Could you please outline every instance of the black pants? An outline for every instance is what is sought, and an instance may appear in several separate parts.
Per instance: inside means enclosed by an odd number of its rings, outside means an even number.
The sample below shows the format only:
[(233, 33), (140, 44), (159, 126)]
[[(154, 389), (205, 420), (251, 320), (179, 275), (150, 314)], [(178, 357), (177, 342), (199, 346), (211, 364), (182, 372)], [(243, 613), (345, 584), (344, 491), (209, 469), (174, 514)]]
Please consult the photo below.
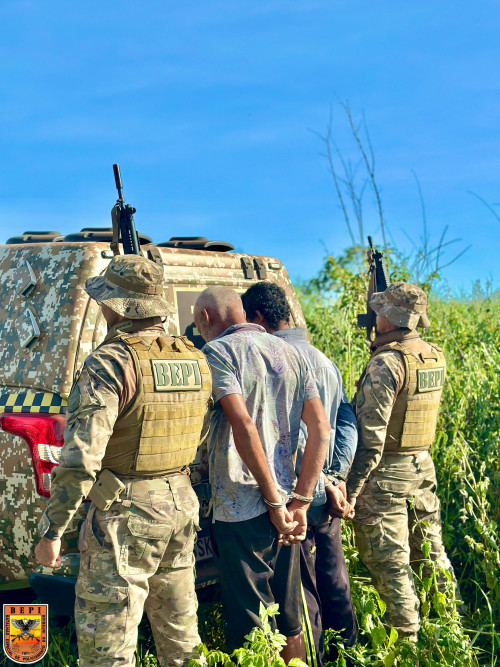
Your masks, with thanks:
[[(346, 645), (351, 646), (357, 641), (357, 626), (351, 598), (348, 574), (342, 547), (340, 531), (340, 518), (329, 519), (325, 512), (317, 525), (309, 525), (306, 538), (301, 544), (301, 576), (317, 654), (318, 664), (322, 664), (324, 652), (322, 630), (329, 628), (340, 631)], [(330, 654), (330, 660), (338, 657)]]
[(286, 637), (298, 635), (302, 629), (300, 590), (300, 545), (296, 544), (289, 547), (278, 545), (278, 534), (266, 513), (253, 519), (237, 522), (225, 522), (217, 521), (212, 524), (212, 539), (220, 577), (227, 646), (230, 651), (243, 645), (245, 635), (254, 627), (259, 625), (259, 603), (261, 602), (267, 607), (275, 602), (279, 604), (279, 614), (269, 621)]

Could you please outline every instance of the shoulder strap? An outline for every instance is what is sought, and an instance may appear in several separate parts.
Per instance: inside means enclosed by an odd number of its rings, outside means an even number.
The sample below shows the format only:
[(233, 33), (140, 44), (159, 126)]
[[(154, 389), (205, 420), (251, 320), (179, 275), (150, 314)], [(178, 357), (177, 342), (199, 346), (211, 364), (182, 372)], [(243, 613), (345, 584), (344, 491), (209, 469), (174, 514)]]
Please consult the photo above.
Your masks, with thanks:
[(403, 347), (399, 341), (395, 341), (384, 344), (378, 347), (373, 351), (371, 355), (370, 360), (377, 356), (381, 353), (387, 351), (396, 351), (403, 352)]
[(177, 351), (187, 352), (191, 353), (194, 357), (199, 358), (206, 358), (202, 351), (195, 347), (194, 343), (185, 336), (181, 335), (179, 336), (172, 336), (174, 339), (174, 349), (177, 349)]
[(153, 337), (146, 339), (143, 338), (134, 334), (128, 334), (124, 332), (116, 332), (114, 336), (110, 339), (104, 342), (114, 342), (118, 340), (126, 344), (130, 348), (138, 347), (144, 350), (149, 350), (158, 337)]
[(172, 336), (174, 340), (172, 346), (175, 350), (180, 352), (191, 351), (189, 350), (195, 346), (186, 336)]

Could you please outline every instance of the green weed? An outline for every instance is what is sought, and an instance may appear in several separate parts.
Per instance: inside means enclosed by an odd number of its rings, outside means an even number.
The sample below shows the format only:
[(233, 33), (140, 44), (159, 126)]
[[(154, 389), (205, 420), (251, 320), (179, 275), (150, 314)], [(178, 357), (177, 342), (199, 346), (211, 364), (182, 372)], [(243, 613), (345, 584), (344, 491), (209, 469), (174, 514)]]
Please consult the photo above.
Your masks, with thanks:
[[(286, 664), (279, 655), (286, 643), (286, 638), (276, 630), (272, 629), (269, 619), (279, 613), (278, 605), (274, 604), (266, 608), (260, 602), (259, 616), (261, 627), (255, 628), (245, 637), (246, 641), (243, 647), (235, 650), (231, 655), (219, 650), (210, 650), (203, 644), (199, 645), (200, 660), (192, 660), (188, 663), (188, 667), (197, 667), (205, 664), (209, 667), (285, 667)], [(308, 667), (305, 663), (298, 659), (293, 659), (287, 664), (291, 667)]]

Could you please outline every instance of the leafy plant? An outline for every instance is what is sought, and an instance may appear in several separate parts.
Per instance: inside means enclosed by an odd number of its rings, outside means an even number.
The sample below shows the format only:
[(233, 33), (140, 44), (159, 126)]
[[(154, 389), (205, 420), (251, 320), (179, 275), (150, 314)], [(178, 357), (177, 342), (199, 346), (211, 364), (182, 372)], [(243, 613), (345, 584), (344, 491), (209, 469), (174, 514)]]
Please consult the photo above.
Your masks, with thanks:
[[(188, 667), (195, 667), (205, 664), (209, 667), (219, 666), (224, 667), (285, 667), (286, 663), (280, 656), (280, 652), (286, 644), (286, 638), (277, 630), (273, 630), (269, 619), (279, 613), (278, 605), (274, 604), (267, 607), (260, 603), (259, 611), (260, 627), (256, 627), (244, 638), (247, 640), (242, 648), (237, 649), (230, 655), (220, 650), (208, 650), (204, 644), (199, 645), (200, 660), (192, 660), (188, 663)], [(291, 667), (308, 667), (301, 659), (293, 659), (287, 664)]]

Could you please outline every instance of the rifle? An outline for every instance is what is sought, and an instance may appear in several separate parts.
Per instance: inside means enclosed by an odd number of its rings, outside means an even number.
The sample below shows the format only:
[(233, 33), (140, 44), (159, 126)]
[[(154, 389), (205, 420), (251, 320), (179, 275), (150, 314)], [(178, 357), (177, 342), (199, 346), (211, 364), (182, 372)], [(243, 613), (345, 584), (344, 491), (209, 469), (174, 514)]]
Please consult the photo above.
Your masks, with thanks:
[(371, 334), (376, 322), (376, 315), (369, 305), (369, 300), (373, 293), (385, 291), (389, 284), (389, 279), (383, 259), (383, 253), (373, 247), (372, 237), (368, 236), (369, 247), (367, 251), (367, 258), (369, 266), (368, 272), (369, 280), (366, 302), (367, 306), (366, 313), (358, 314), (357, 319), (357, 325), (361, 328), (366, 328), (367, 336), (367, 340), (372, 341)]
[(113, 164), (113, 168), (115, 183), (118, 193), (118, 199), (111, 212), (113, 231), (113, 239), (110, 246), (115, 256), (119, 254), (118, 243), (122, 242), (124, 254), (132, 254), (141, 255), (139, 239), (135, 227), (133, 215), (136, 211), (135, 208), (125, 203), (122, 190), (123, 190), (119, 166), (118, 164)]

